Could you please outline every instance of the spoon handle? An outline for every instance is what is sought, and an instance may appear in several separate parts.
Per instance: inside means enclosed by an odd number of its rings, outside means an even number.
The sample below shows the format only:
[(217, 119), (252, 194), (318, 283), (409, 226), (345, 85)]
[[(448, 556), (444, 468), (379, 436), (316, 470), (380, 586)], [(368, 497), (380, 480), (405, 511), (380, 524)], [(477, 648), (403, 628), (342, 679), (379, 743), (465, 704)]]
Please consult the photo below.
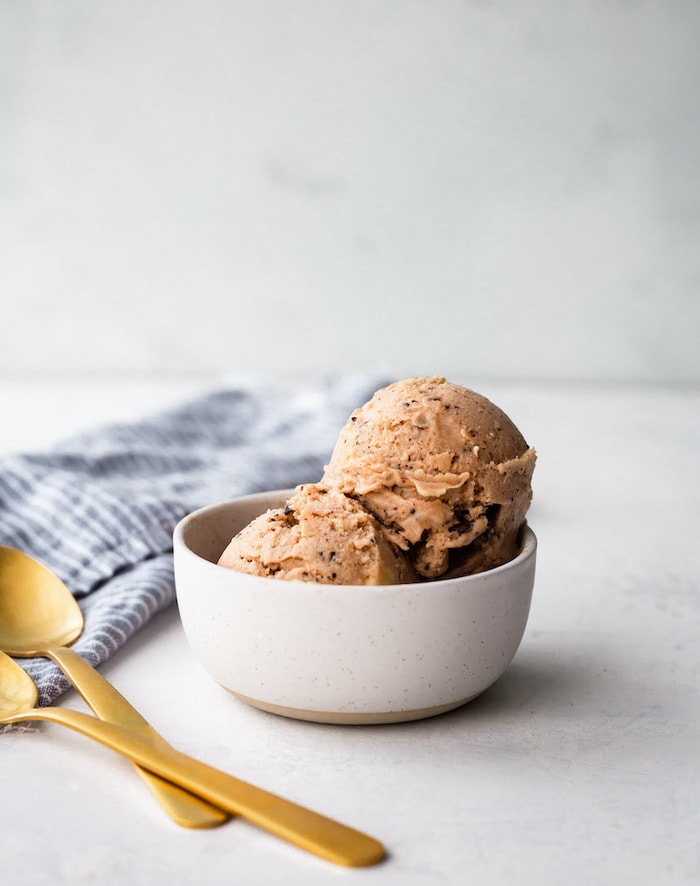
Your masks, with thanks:
[(384, 846), (372, 837), (267, 791), (247, 783), (184, 754), (160, 742), (81, 712), (63, 708), (35, 708), (30, 711), (1, 717), (2, 723), (42, 720), (60, 724), (94, 739), (144, 767), (202, 797), (219, 807), (238, 815), (303, 849), (334, 863), (349, 866), (366, 866), (378, 863), (384, 856)]
[[(44, 650), (43, 654), (59, 666), (85, 701), (98, 717), (133, 731), (165, 745), (165, 741), (138, 712), (102, 675), (77, 653), (71, 649), (64, 647)], [(137, 770), (146, 784), (167, 812), (176, 823), (185, 827), (200, 828), (216, 826), (226, 821), (230, 816), (220, 809), (164, 779), (136, 765)]]

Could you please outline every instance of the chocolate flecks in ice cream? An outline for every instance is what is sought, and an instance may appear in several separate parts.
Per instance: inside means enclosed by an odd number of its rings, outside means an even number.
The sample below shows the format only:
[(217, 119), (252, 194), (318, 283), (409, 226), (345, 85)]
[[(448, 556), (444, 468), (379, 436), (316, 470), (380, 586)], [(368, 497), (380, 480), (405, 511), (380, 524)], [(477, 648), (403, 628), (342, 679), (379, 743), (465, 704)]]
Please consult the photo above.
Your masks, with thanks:
[(262, 515), (234, 538), (218, 562), (222, 565), (254, 574), (337, 584), (385, 584), (474, 573), (500, 565), (518, 555), (520, 531), (532, 498), (531, 480), (537, 456), (508, 416), (485, 397), (439, 376), (399, 381), (380, 390), (351, 415), (340, 434), (320, 483), (299, 487), (284, 508)]
[(322, 481), (361, 502), (381, 523), (392, 543), (407, 552), (418, 574), (430, 579), (456, 570), (460, 573), (480, 571), (510, 560), (518, 551), (518, 534), (532, 499), (531, 481), (536, 455), (508, 416), (485, 397), (441, 377), (406, 379), (379, 390), (368, 403), (356, 410), (341, 431)]
[(413, 581), (416, 577), (404, 553), (391, 544), (376, 520), (359, 503), (335, 490), (309, 484), (297, 488), (284, 507), (270, 510), (258, 517), (233, 538), (219, 560), (219, 564), (247, 573), (291, 580), (352, 585), (396, 584)]

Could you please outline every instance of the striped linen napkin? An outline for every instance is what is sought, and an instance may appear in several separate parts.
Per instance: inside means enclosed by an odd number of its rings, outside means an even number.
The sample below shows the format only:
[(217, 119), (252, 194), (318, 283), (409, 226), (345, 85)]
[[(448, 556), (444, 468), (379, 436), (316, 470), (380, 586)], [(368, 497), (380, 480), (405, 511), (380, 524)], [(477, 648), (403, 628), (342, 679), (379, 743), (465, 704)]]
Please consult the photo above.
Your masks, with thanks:
[[(43, 563), (65, 581), (85, 614), (85, 630), (72, 647), (94, 666), (102, 664), (154, 615), (175, 600), (172, 553), (172, 530), (180, 518), (198, 507), (253, 492), (288, 487), (319, 479), (340, 429), (352, 410), (388, 381), (377, 376), (355, 375), (296, 388), (253, 382), (220, 388), (141, 422), (108, 426), (74, 437), (45, 452), (0, 457), (0, 543), (21, 549)], [(28, 659), (21, 662), (38, 685), (41, 705), (48, 705), (70, 686), (58, 668), (46, 659)]]

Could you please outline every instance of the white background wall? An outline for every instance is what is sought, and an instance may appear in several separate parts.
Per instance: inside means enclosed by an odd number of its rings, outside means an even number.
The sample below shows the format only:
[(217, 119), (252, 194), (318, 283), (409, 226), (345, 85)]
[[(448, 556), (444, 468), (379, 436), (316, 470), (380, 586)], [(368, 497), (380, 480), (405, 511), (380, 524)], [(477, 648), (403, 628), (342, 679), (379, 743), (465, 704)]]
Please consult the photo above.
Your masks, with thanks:
[(700, 3), (689, 0), (239, 0), (0, 0), (0, 375), (160, 373), (318, 372), (385, 364), (407, 374), (429, 372), (478, 377), (684, 382), (700, 380), (700, 50)]

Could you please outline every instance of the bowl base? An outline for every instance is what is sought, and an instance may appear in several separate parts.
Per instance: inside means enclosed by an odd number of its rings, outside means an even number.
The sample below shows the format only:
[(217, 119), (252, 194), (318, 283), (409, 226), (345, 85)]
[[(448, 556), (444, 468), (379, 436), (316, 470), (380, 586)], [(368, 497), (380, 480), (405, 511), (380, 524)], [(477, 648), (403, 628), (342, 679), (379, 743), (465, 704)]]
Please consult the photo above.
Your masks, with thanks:
[(445, 704), (423, 708), (407, 710), (375, 712), (340, 712), (311, 710), (274, 704), (252, 698), (223, 687), (230, 694), (249, 705), (265, 711), (289, 718), (329, 724), (354, 725), (368, 725), (387, 724), (412, 721), (432, 717), (455, 709), (469, 702), (482, 693), (476, 693), (468, 697)]

